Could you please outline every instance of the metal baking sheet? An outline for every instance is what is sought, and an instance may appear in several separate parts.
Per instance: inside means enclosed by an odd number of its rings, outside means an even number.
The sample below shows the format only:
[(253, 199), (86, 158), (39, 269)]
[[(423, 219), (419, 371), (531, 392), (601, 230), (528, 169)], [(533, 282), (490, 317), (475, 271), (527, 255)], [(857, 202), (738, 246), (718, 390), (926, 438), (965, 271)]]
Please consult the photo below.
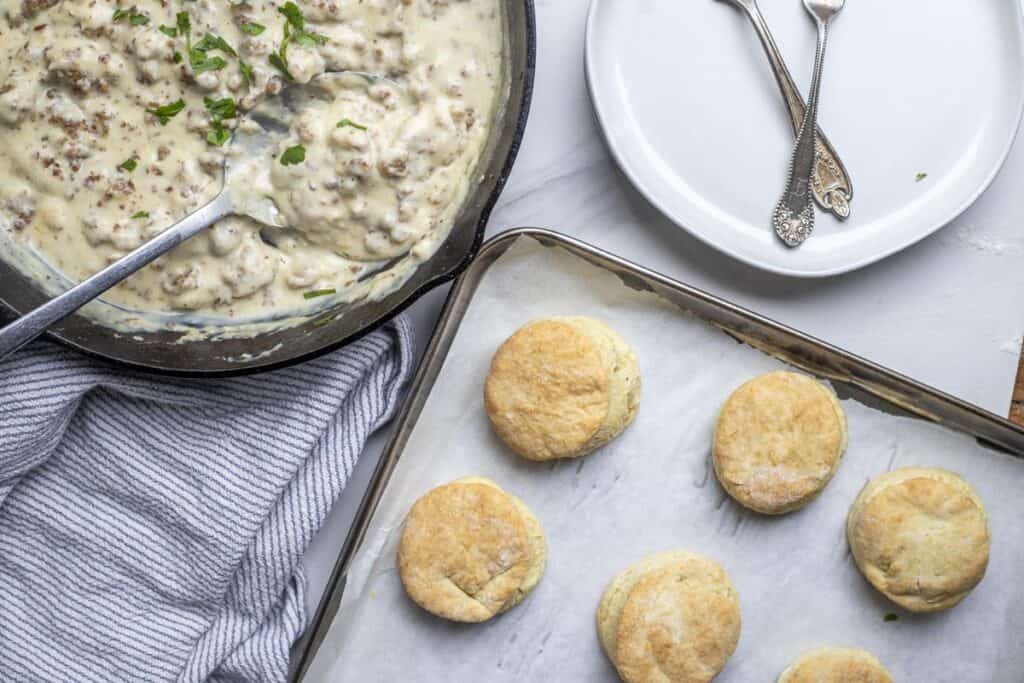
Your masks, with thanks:
[[(717, 682), (770, 681), (803, 650), (826, 645), (863, 647), (875, 653), (900, 681), (1024, 681), (1024, 654), (1018, 646), (1024, 619), (1024, 595), (1018, 577), (1024, 554), (1019, 492), (1024, 489), (1024, 430), (996, 416), (720, 300), (556, 233), (523, 229), (492, 239), (453, 289), (399, 421), (344, 548), (298, 667), (303, 681), (617, 681), (595, 634), (594, 611), (606, 583), (621, 569), (649, 553), (678, 548), (702, 552), (724, 564), (739, 592), (744, 625), (739, 646)], [(482, 406), (482, 385), (492, 353), (504, 338), (529, 319), (555, 314), (588, 315), (606, 320), (631, 343), (639, 359), (644, 386), (638, 418), (621, 438), (587, 458), (546, 464), (528, 463), (509, 453), (490, 431)], [(395, 569), (395, 548), (404, 516), (414, 500), (435, 485), (466, 475), (488, 476), (527, 502), (542, 522), (549, 540), (549, 565), (541, 584), (522, 605), (484, 625), (455, 625), (429, 616), (406, 598)], [(909, 615), (881, 597), (861, 578), (848, 553), (844, 532), (845, 514), (864, 482), (890, 468), (906, 465), (941, 466), (961, 472), (978, 490), (989, 511), (993, 546), (988, 576), (966, 601), (950, 612), (928, 616)], [(850, 447), (832, 484), (807, 509), (781, 518), (765, 518), (739, 508), (718, 486), (708, 462), (710, 437), (717, 409), (732, 390), (748, 378), (786, 363), (833, 382), (849, 418)]]

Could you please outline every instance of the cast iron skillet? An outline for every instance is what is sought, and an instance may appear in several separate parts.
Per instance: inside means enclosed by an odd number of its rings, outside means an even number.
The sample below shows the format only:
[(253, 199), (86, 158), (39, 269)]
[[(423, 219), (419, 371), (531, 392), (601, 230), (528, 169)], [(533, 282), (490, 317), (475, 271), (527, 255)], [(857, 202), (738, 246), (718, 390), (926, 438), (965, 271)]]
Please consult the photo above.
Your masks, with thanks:
[[(75, 315), (50, 329), (49, 337), (81, 352), (129, 367), (174, 375), (209, 377), (250, 374), (295, 364), (335, 349), (381, 326), (431, 289), (456, 277), (474, 257), (483, 239), (486, 222), (510, 172), (525, 130), (532, 93), (536, 47), (536, 33), (533, 0), (506, 0), (507, 20), (509, 99), (501, 118), (495, 123), (488, 149), (478, 170), (483, 178), (466, 202), (445, 243), (400, 289), (383, 299), (316, 313), (297, 326), (246, 338), (179, 342), (180, 333), (164, 331), (121, 334), (84, 316)], [(24, 313), (44, 303), (48, 298), (34, 281), (0, 260), (0, 319)]]

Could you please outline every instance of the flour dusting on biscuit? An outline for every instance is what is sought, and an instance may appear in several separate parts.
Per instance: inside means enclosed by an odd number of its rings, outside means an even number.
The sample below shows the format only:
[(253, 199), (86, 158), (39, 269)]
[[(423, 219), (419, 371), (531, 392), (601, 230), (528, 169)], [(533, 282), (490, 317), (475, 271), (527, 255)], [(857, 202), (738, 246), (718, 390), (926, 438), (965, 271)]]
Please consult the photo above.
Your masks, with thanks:
[(625, 683), (707, 683), (722, 670), (738, 644), (741, 622), (738, 596), (723, 568), (711, 560), (695, 553), (676, 551), (648, 557), (623, 571), (609, 585), (601, 599), (597, 614), (597, 627), (602, 646)]
[(847, 428), (845, 414), (834, 392), (821, 382), (795, 372), (777, 371), (760, 376), (742, 385), (727, 400), (720, 412), (713, 435), (712, 460), (716, 476), (726, 492), (743, 506), (764, 514), (782, 514), (804, 507), (828, 484), (838, 467), (847, 444)]

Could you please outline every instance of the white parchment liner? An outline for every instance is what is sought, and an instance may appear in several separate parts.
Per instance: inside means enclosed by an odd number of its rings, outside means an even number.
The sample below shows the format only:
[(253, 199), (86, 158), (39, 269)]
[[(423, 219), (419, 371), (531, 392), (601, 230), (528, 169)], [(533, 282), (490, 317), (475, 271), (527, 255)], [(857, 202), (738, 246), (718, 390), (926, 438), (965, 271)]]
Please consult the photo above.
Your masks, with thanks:
[[(650, 553), (679, 548), (707, 554), (725, 566), (739, 592), (743, 624), (739, 647), (715, 683), (770, 683), (801, 651), (820, 646), (862, 647), (874, 653), (900, 682), (1024, 682), (1024, 524), (1024, 462), (984, 449), (968, 438), (922, 421), (893, 416), (846, 399), (851, 444), (837, 475), (821, 496), (804, 510), (781, 518), (762, 517), (739, 508), (718, 486), (708, 462), (710, 436), (719, 406), (733, 389), (754, 375), (784, 366), (653, 296), (628, 289), (616, 277), (565, 252), (522, 238), (484, 276), (355, 560), (337, 616), (305, 681), (403, 681), (490, 682), (518, 681), (615, 682), (618, 678), (600, 650), (593, 615), (605, 584), (622, 568)], [(637, 419), (621, 438), (585, 459), (546, 464), (529, 463), (510, 453), (492, 434), (482, 407), (482, 385), (494, 349), (525, 321), (549, 315), (587, 315), (606, 320), (628, 340), (639, 358), (644, 390)], [(524, 603), (485, 625), (451, 625), (420, 610), (405, 595), (395, 568), (395, 549), (402, 522), (412, 502), (431, 487), (465, 475), (488, 476), (524, 500), (541, 520), (549, 541), (548, 571)], [(958, 471), (977, 489), (988, 510), (993, 543), (987, 578), (960, 606), (939, 615), (913, 616), (886, 601), (863, 580), (852, 561), (843, 531), (848, 507), (867, 480), (889, 469), (909, 465), (938, 466)]]

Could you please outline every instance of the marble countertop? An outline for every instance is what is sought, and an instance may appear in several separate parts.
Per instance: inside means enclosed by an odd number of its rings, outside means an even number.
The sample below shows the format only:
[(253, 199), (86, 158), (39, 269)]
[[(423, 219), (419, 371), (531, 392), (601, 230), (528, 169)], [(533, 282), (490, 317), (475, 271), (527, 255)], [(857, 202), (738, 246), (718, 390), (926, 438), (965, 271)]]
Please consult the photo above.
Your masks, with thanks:
[[(1009, 409), (1024, 326), (1024, 215), (1024, 145), (1018, 144), (990, 190), (956, 222), (906, 251), (863, 270), (824, 280), (793, 280), (757, 271), (707, 247), (664, 218), (637, 194), (609, 157), (592, 111), (583, 73), (583, 36), (588, 0), (537, 0), (538, 60), (533, 105), (525, 140), (509, 182), (489, 224), (488, 235), (521, 226), (544, 227), (572, 235), (794, 327), (1004, 416)], [(390, 431), (387, 427), (373, 437), (345, 491), (305, 558), (309, 581), (308, 600), (311, 614), (315, 609), (355, 511)], [(408, 311), (417, 333), (418, 351), (422, 353), (447, 291), (446, 287), (428, 294)]]

